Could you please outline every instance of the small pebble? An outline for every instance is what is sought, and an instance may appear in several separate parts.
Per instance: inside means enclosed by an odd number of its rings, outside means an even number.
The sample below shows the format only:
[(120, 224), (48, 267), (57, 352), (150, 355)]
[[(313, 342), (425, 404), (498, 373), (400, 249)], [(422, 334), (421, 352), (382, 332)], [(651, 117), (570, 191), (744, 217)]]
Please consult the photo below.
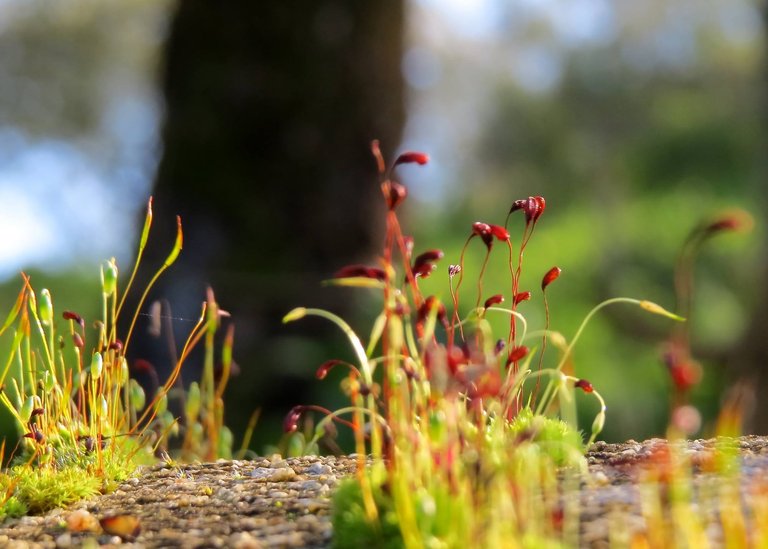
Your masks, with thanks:
[(299, 498), (296, 502), (300, 507), (310, 513), (315, 513), (320, 510), (327, 509), (328, 505), (324, 502), (313, 498)]
[(98, 520), (94, 515), (87, 511), (82, 509), (72, 511), (66, 518), (66, 523), (67, 527), (70, 532), (100, 532), (101, 529)]
[(321, 490), (324, 486), (323, 484), (317, 481), (313, 480), (309, 480), (299, 484), (298, 489), (303, 490), (310, 491), (314, 491)]
[(592, 476), (593, 480), (599, 485), (606, 485), (610, 483), (609, 479), (605, 473), (601, 471), (596, 471)]
[(234, 549), (260, 549), (262, 545), (253, 535), (248, 532), (239, 532), (229, 536), (228, 545)]
[(315, 462), (307, 469), (307, 473), (314, 475), (328, 475), (332, 473), (332, 468), (329, 466), (319, 462)]
[(261, 482), (283, 482), (292, 480), (296, 477), (296, 473), (291, 467), (271, 468), (258, 467), (251, 472), (251, 477)]
[(57, 549), (67, 549), (73, 547), (73, 543), (72, 536), (69, 532), (65, 532), (57, 537), (55, 541)]

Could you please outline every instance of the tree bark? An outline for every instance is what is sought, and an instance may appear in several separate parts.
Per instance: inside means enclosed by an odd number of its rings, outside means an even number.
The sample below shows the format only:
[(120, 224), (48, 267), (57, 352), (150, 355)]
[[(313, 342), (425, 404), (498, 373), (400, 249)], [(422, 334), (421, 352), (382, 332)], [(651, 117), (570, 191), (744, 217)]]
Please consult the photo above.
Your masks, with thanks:
[[(264, 425), (311, 397), (314, 367), (329, 357), (323, 327), (310, 322), (300, 328), (281, 326), (281, 317), (295, 305), (326, 306), (345, 313), (344, 301), (329, 301), (340, 294), (321, 288), (319, 282), (339, 267), (352, 261), (371, 260), (374, 241), (379, 235), (376, 169), (368, 144), (378, 137), (390, 151), (397, 146), (404, 119), (403, 85), (400, 70), (403, 34), (403, 0), (303, 0), (276, 2), (184, 0), (178, 4), (166, 46), (163, 82), (166, 104), (162, 157), (155, 186), (155, 227), (146, 254), (146, 264), (161, 264), (173, 244), (175, 213), (181, 216), (184, 228), (184, 248), (178, 261), (152, 294), (171, 302), (177, 338), (193, 324), (182, 319), (196, 318), (208, 284), (213, 287), (220, 305), (231, 313), (236, 326), (235, 357), (242, 371), (227, 393), (228, 419), (237, 433), (253, 408), (264, 407)], [(156, 362), (170, 362), (164, 344), (145, 337), (140, 326), (131, 356), (149, 356)]]
[[(744, 416), (744, 433), (763, 434), (768, 433), (768, 400), (760, 395), (768, 395), (768, 339), (765, 334), (768, 322), (768, 259), (764, 253), (759, 266), (760, 276), (756, 279), (764, 282), (751, 290), (753, 294), (753, 307), (749, 327), (739, 343), (726, 361), (729, 376), (735, 382), (727, 398), (738, 406)], [(765, 185), (758, 187), (759, 200), (755, 201), (755, 206), (764, 212), (768, 211), (768, 196)], [(762, 104), (755, 106), (764, 122), (763, 129), (768, 122), (768, 97), (764, 97)], [(768, 156), (763, 152), (759, 158), (759, 164), (757, 168), (763, 175), (768, 174)], [(768, 65), (764, 59), (762, 72), (763, 94), (768, 93)], [(768, 2), (764, 2), (761, 10), (764, 33), (768, 31)], [(763, 142), (768, 141), (768, 134), (763, 130), (762, 134)]]

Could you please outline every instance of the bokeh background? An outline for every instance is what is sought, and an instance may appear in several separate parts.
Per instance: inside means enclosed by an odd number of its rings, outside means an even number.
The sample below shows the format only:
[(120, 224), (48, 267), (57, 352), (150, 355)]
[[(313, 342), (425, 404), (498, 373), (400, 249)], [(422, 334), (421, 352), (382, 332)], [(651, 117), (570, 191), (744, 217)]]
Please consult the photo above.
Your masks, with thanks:
[[(327, 358), (350, 356), (340, 335), (318, 320), (284, 327), (279, 319), (295, 305), (321, 306), (343, 314), (365, 334), (377, 302), (365, 293), (321, 287), (320, 281), (348, 262), (374, 262), (381, 239), (382, 212), (369, 142), (378, 137), (387, 156), (412, 148), (431, 154), (426, 167), (405, 166), (398, 173), (411, 192), (402, 219), (420, 249), (441, 248), (454, 263), (473, 221), (502, 222), (513, 199), (543, 194), (548, 204), (527, 252), (522, 287), (534, 289), (551, 265), (561, 266), (564, 275), (549, 289), (553, 327), (570, 337), (587, 311), (603, 298), (626, 294), (674, 307), (673, 266), (686, 234), (699, 222), (729, 208), (744, 208), (756, 219), (752, 233), (724, 235), (710, 242), (697, 262), (692, 330), (694, 355), (703, 363), (704, 377), (692, 396), (704, 417), (703, 435), (708, 433), (727, 388), (744, 378), (755, 396), (748, 431), (768, 433), (766, 362), (768, 358), (765, 230), (767, 115), (766, 3), (752, 0), (301, 0), (292, 2), (128, 0), (0, 0), (0, 306), (10, 309), (24, 269), (37, 289), (49, 287), (58, 311), (70, 308), (91, 319), (99, 313), (99, 262), (114, 255), (125, 274), (132, 263), (146, 200), (154, 194), (155, 224), (144, 272), (165, 258), (180, 213), (185, 227), (185, 251), (151, 296), (170, 304), (169, 323), (178, 339), (193, 326), (209, 284), (236, 324), (235, 358), (241, 371), (227, 391), (227, 420), (238, 440), (253, 409), (263, 410), (252, 447), (258, 451), (279, 439), (282, 416), (295, 404), (342, 405), (337, 378), (316, 382), (313, 370)], [(669, 410), (670, 381), (659, 355), (671, 324), (618, 307), (596, 318), (575, 352), (576, 371), (600, 389), (610, 408), (603, 438), (615, 441), (663, 434)], [(167, 343), (149, 336), (143, 317), (129, 356), (149, 359), (160, 369), (167, 368)], [(488, 293), (506, 286), (504, 258), (499, 255), (488, 276)], [(532, 327), (544, 321), (540, 298), (524, 305)], [(424, 289), (447, 298), (445, 275), (425, 280)], [(479, 265), (481, 250), (473, 250), (468, 265)]]

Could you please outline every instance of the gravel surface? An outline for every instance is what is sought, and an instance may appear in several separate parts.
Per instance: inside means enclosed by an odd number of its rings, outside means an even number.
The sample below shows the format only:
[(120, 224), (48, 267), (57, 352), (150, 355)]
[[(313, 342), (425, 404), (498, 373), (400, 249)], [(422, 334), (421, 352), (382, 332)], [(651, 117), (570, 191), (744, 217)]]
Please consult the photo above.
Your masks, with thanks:
[[(216, 547), (247, 548), (288, 547), (329, 548), (332, 534), (330, 522), (330, 494), (341, 478), (355, 472), (355, 456), (284, 458), (276, 457), (251, 461), (219, 461), (214, 463), (173, 466), (163, 464), (143, 469), (137, 476), (122, 484), (115, 492), (40, 516), (11, 519), (0, 525), (0, 547), (19, 548), (23, 547), (42, 548), (94, 546), (147, 547)], [(633, 532), (644, 531), (646, 526), (640, 511), (641, 497), (638, 481), (650, 475), (663, 475), (670, 458), (664, 440), (652, 439), (644, 442), (629, 441), (621, 444), (595, 443), (587, 456), (589, 474), (583, 477), (579, 494), (581, 543), (585, 547), (609, 547), (609, 535), (614, 542), (630, 541)], [(680, 452), (690, 458), (694, 472), (694, 499), (701, 515), (714, 523), (707, 531), (711, 543), (717, 547), (721, 535), (717, 521), (717, 504), (708, 500), (713, 487), (722, 487), (723, 479), (714, 471), (712, 458), (715, 442), (711, 440), (688, 441)], [(740, 498), (748, 500), (759, 487), (765, 494), (768, 486), (763, 479), (768, 468), (768, 438), (750, 436), (730, 441), (740, 454)], [(110, 522), (104, 518), (123, 516)], [(137, 522), (141, 531), (132, 531)]]
[[(246, 549), (268, 547), (327, 547), (330, 543), (330, 493), (341, 477), (352, 474), (355, 469), (355, 457), (308, 457), (285, 459), (271, 458), (249, 461), (220, 461), (213, 463), (172, 466), (163, 464), (143, 469), (138, 476), (122, 484), (115, 492), (76, 504), (65, 510), (55, 510), (43, 516), (32, 516), (8, 520), (0, 526), (0, 547), (60, 548), (93, 545), (131, 547), (181, 547), (185, 548), (220, 547)], [(98, 519), (115, 516), (125, 516), (139, 520), (140, 532), (135, 537), (119, 531), (122, 537), (105, 533)]]
[[(674, 460), (665, 439), (651, 439), (643, 442), (629, 441), (619, 444), (595, 443), (587, 454), (590, 475), (582, 484), (580, 493), (581, 517), (580, 540), (582, 546), (599, 548), (610, 547), (610, 535), (614, 536), (614, 545), (630, 546), (633, 533), (647, 533), (647, 526), (641, 512), (642, 489), (650, 490), (656, 501), (668, 502)], [(708, 541), (712, 547), (723, 547), (719, 498), (731, 489), (746, 509), (757, 497), (764, 504), (768, 493), (767, 473), (768, 469), (768, 436), (746, 436), (736, 439), (714, 439), (687, 441), (674, 452), (689, 461), (692, 508), (698, 519), (705, 522)], [(721, 449), (729, 449), (737, 456), (730, 468), (716, 462), (715, 451), (718, 444)], [(621, 520), (621, 528), (616, 528), (617, 520)]]

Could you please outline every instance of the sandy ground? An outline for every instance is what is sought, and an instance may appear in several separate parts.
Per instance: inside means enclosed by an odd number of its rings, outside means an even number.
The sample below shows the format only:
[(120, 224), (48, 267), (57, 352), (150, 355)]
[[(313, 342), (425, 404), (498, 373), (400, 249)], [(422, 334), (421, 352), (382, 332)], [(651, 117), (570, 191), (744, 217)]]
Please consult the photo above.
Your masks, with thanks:
[[(293, 547), (319, 548), (331, 545), (330, 495), (340, 479), (351, 474), (356, 467), (353, 457), (308, 457), (285, 459), (276, 457), (249, 461), (220, 461), (215, 463), (172, 466), (164, 464), (145, 469), (136, 477), (122, 484), (115, 492), (43, 515), (8, 520), (0, 526), (0, 547), (38, 547), (42, 548), (96, 546), (145, 547), (230, 547), (234, 548)], [(664, 473), (670, 462), (665, 440), (653, 439), (642, 442), (629, 441), (622, 444), (596, 443), (587, 455), (589, 471), (579, 482), (580, 544), (585, 547), (606, 547), (630, 541), (634, 532), (643, 532), (647, 525), (641, 511), (641, 494), (637, 483), (653, 471)], [(696, 508), (703, 521), (713, 519), (706, 532), (713, 546), (718, 546), (722, 536), (717, 519), (719, 510), (716, 501), (709, 501), (707, 494), (716, 493), (723, 481), (713, 462), (715, 442), (710, 439), (686, 442), (676, 455), (685, 456), (693, 465)], [(738, 450), (740, 475), (736, 484), (746, 502), (758, 488), (765, 493), (765, 473), (768, 469), (768, 438), (751, 436), (732, 440), (731, 445)], [(102, 522), (112, 533), (105, 532), (98, 520), (116, 516), (128, 518)], [(135, 522), (141, 530), (130, 535)], [(616, 528), (616, 520), (620, 515), (623, 526)]]

